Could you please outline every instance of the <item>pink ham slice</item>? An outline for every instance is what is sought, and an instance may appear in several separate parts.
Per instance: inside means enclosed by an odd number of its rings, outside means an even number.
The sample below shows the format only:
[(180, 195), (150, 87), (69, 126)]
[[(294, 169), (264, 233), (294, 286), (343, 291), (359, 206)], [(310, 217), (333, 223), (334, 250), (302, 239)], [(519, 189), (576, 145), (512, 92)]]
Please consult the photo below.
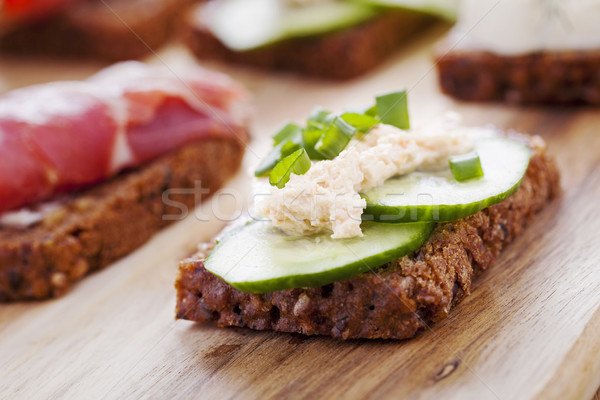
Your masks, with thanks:
[(93, 82), (104, 85), (104, 90), (110, 93), (112, 97), (124, 99), (127, 104), (128, 121), (127, 126), (127, 142), (135, 162), (143, 162), (180, 147), (190, 141), (228, 134), (242, 138), (246, 134), (240, 131), (238, 118), (235, 114), (235, 108), (246, 95), (238, 85), (233, 84), (230, 78), (220, 74), (210, 73), (206, 71), (202, 74), (185, 74), (185, 80), (181, 74), (170, 72), (158, 75), (155, 70), (137, 62), (119, 63), (90, 78)]
[(110, 155), (114, 146), (117, 128), (111, 109), (99, 98), (84, 92), (75, 84), (62, 87), (55, 85), (33, 87), (12, 92), (0, 99), (0, 212), (49, 198), (55, 193), (77, 188), (97, 182), (107, 177), (110, 171)]
[(0, 213), (48, 199), (57, 194), (84, 188), (110, 178), (123, 169), (137, 166), (192, 142), (211, 137), (225, 137), (242, 141), (248, 140), (245, 131), (242, 127), (244, 115), (236, 110), (244, 108), (246, 93), (237, 85), (222, 75), (199, 69), (176, 75), (171, 72), (132, 61), (109, 68), (86, 82), (61, 82), (35, 86), (15, 91), (0, 97)]
[(70, 6), (73, 2), (82, 0), (0, 0), (0, 32), (6, 31), (19, 25), (45, 19)]
[[(223, 128), (222, 124), (206, 115), (200, 116), (182, 100), (178, 98), (166, 98), (157, 109), (155, 117), (145, 122), (140, 122), (130, 125), (127, 130), (127, 139), (132, 152), (133, 158), (139, 161), (148, 161), (167, 151), (171, 151), (180, 147), (189, 141), (191, 133), (197, 139), (202, 139), (207, 137), (219, 135)], [(163, 134), (168, 131), (168, 135)]]
[(47, 179), (46, 177), (45, 168), (21, 135), (8, 135), (1, 132), (16, 129), (15, 124), (4, 121), (0, 121), (0, 145), (2, 149), (2, 155), (0, 159), (0, 176), (2, 177), (0, 181), (0, 210), (5, 210), (15, 208), (25, 204), (24, 199), (40, 199), (51, 195), (51, 191), (49, 187), (46, 183)]

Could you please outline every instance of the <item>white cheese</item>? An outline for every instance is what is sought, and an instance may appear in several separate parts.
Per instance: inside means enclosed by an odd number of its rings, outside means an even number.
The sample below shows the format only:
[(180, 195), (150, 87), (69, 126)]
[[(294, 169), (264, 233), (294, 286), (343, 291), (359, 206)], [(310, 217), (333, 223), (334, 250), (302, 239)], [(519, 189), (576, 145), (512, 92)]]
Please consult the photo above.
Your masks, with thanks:
[(332, 160), (316, 162), (305, 175), (292, 175), (283, 190), (272, 186), (269, 195), (258, 198), (256, 204), (257, 213), (271, 220), (274, 225), (291, 234), (305, 235), (325, 231), (333, 232), (331, 238), (347, 238), (361, 236), (361, 216), (366, 205), (365, 200), (360, 197), (359, 193), (381, 185), (387, 179), (395, 176), (409, 173), (418, 169), (438, 169), (448, 166), (448, 156), (466, 153), (472, 149), (473, 141), (463, 130), (446, 131), (438, 128), (423, 130), (403, 131), (391, 126), (382, 124), (377, 126), (361, 140), (353, 139), (348, 146), (339, 156)]
[(499, 54), (514, 55), (540, 51), (581, 50), (600, 48), (600, 0), (462, 0), (459, 15), (459, 21), (455, 30), (454, 39), (471, 48), (491, 51)]

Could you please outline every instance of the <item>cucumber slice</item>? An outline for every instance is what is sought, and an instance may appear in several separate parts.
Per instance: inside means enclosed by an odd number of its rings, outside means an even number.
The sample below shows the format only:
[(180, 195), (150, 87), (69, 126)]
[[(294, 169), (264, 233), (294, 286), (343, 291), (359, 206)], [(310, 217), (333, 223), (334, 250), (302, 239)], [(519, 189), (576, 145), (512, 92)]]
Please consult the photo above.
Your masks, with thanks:
[(205, 268), (243, 292), (263, 293), (299, 287), (320, 286), (358, 274), (380, 266), (394, 259), (404, 256), (419, 248), (428, 238), (433, 227), (433, 223), (389, 224), (363, 222), (362, 227), (364, 236), (347, 239), (333, 239), (326, 233), (308, 236), (291, 236), (272, 226), (271, 221), (253, 221), (227, 234), (214, 248), (204, 263)]
[(456, 21), (458, 14), (460, 0), (350, 0), (358, 3), (382, 7), (391, 8), (416, 12), (430, 15), (442, 18), (452, 22)]
[(484, 176), (480, 178), (459, 182), (455, 179), (450, 169), (436, 172), (415, 172), (401, 177), (389, 179), (381, 186), (368, 191), (362, 194), (368, 204), (362, 218), (385, 222), (450, 221), (464, 218), (492, 205), (502, 201), (517, 191), (528, 167), (531, 154), (529, 148), (516, 141), (500, 137), (481, 139), (476, 142), (475, 150), (479, 155)]
[(375, 6), (416, 12), (442, 18), (450, 22), (455, 22), (458, 16), (459, 2), (461, 0), (349, 0), (356, 3)]
[(367, 5), (342, 1), (327, 1), (300, 7), (288, 6), (284, 0), (219, 0), (208, 3), (204, 10), (204, 21), (214, 34), (230, 49), (236, 51), (246, 51), (258, 48), (289, 38), (317, 35), (355, 25), (372, 17), (378, 13), (375, 8)]

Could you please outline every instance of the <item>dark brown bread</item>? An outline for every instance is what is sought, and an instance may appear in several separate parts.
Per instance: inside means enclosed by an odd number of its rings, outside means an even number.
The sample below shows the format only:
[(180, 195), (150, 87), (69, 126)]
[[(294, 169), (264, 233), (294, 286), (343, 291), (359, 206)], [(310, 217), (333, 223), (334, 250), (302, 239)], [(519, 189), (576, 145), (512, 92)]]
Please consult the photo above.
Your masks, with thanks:
[(518, 235), (544, 205), (559, 192), (558, 173), (552, 161), (548, 159), (542, 146), (537, 144), (526, 175), (518, 192), (503, 202), (483, 210), (470, 217), (453, 222), (438, 224), (429, 240), (415, 253), (380, 267), (377, 271), (362, 274), (321, 287), (293, 289), (263, 294), (251, 294), (240, 292), (206, 270), (201, 257), (195, 257), (181, 262), (179, 276), (176, 283), (177, 293), (177, 318), (201, 322), (209, 321), (220, 327), (236, 326), (262, 330), (273, 330), (311, 335), (329, 335), (339, 338), (384, 338), (403, 339), (412, 337), (427, 324), (445, 318), (453, 305), (469, 294), (473, 278), (491, 265), (502, 249)]
[(600, 49), (593, 51), (556, 51), (540, 52), (517, 56), (502, 56), (490, 52), (459, 49), (449, 51), (442, 45), (436, 59), (440, 86), (443, 92), (458, 99), (470, 101), (501, 101), (520, 104), (542, 104), (557, 105), (580, 104), (600, 105)]
[(0, 38), (0, 51), (18, 54), (36, 54), (103, 59), (113, 61), (139, 58), (149, 54), (167, 41), (175, 29), (179, 17), (184, 9), (196, 0), (84, 0), (71, 5), (63, 12), (49, 19), (14, 30)]
[(202, 5), (199, 8), (187, 16), (185, 39), (192, 52), (200, 59), (214, 59), (272, 70), (291, 71), (316, 77), (330, 79), (350, 79), (363, 74), (377, 66), (403, 44), (403, 40), (433, 20), (423, 15), (397, 12), (387, 12), (354, 27), (323, 35), (288, 40), (262, 48), (244, 52), (232, 51), (219, 41), (202, 21)]
[[(78, 194), (71, 195), (62, 200), (60, 208), (46, 217), (41, 223), (27, 228), (14, 228), (0, 227), (0, 302), (30, 299), (41, 299), (60, 295), (67, 291), (72, 284), (87, 274), (103, 267), (134, 250), (145, 242), (157, 231), (172, 221), (162, 217), (181, 215), (180, 207), (172, 203), (163, 201), (163, 192), (172, 188), (194, 188), (197, 181), (212, 194), (239, 169), (244, 151), (244, 146), (234, 139), (207, 139), (167, 155), (140, 168), (120, 175), (110, 181)], [(193, 207), (196, 202), (209, 195), (178, 194), (169, 196), (168, 201), (184, 203), (186, 207)]]

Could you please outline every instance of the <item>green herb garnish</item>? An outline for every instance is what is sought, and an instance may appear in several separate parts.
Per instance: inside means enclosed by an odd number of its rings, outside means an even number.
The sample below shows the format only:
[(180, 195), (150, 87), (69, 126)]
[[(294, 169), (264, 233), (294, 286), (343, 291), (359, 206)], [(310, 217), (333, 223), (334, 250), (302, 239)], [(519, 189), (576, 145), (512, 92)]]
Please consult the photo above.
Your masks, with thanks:
[(381, 122), (376, 118), (372, 116), (363, 114), (353, 113), (345, 113), (340, 116), (343, 120), (352, 126), (358, 131), (364, 133), (368, 131), (374, 126)]
[(409, 117), (407, 103), (407, 95), (406, 91), (400, 91), (376, 97), (376, 105), (381, 122), (394, 126), (400, 129), (406, 130), (410, 128)]
[(352, 138), (359, 134), (367, 134), (375, 126), (380, 123), (386, 123), (402, 129), (409, 129), (409, 122), (406, 91), (400, 91), (376, 97), (376, 105), (356, 112), (347, 112), (340, 114), (333, 113), (321, 107), (314, 108), (308, 118), (305, 126), (301, 126), (291, 123), (287, 123), (273, 136), (274, 146), (261, 163), (255, 172), (256, 176), (267, 176), (278, 163), (298, 150), (304, 149), (309, 160), (317, 160), (332, 159), (338, 156), (346, 147)]
[(328, 159), (332, 159), (338, 156), (345, 148), (349, 142), (356, 133), (357, 129), (346, 122), (340, 117), (336, 117), (332, 123), (321, 137), (315, 146), (315, 150)]
[(282, 127), (277, 133), (273, 135), (274, 143), (276, 145), (284, 141), (293, 141), (300, 137), (301, 131), (302, 128), (296, 124), (292, 123), (288, 123)]
[(323, 129), (327, 127), (332, 122), (336, 115), (327, 110), (326, 110), (319, 106), (316, 106), (312, 111), (307, 121), (307, 127), (315, 129)]
[(259, 177), (266, 176), (280, 160), (301, 148), (302, 148), (302, 130), (298, 125), (290, 123), (280, 129), (273, 137), (275, 145), (267, 155), (260, 163), (255, 172), (255, 176)]
[(484, 176), (479, 155), (475, 152), (449, 157), (450, 168), (455, 179), (460, 182), (475, 178), (479, 178)]
[(283, 188), (290, 178), (290, 174), (303, 175), (311, 168), (311, 161), (304, 149), (299, 149), (281, 160), (272, 170), (269, 177), (270, 184), (279, 188)]

